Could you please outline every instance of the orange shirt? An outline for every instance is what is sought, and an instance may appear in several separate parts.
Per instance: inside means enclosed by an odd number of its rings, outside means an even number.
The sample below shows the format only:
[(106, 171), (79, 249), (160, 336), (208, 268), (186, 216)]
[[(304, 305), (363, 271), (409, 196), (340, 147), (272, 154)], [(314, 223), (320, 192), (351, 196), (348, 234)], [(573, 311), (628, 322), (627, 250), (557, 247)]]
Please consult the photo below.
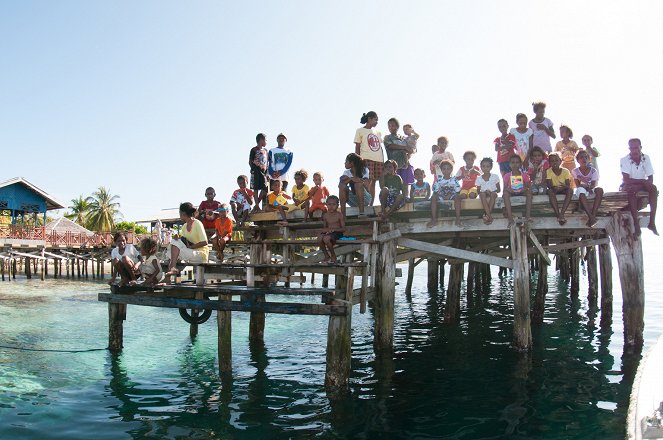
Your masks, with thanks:
[(216, 231), (219, 237), (231, 236), (233, 227), (232, 220), (227, 217), (225, 219), (217, 218), (214, 222), (214, 227)]

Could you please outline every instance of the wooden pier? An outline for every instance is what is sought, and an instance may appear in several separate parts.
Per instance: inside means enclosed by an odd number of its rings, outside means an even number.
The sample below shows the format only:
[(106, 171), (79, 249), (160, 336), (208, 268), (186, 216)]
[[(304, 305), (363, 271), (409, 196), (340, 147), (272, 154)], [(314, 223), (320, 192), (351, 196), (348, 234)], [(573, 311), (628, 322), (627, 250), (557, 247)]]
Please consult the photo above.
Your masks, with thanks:
[[(219, 369), (222, 374), (230, 374), (232, 365), (231, 316), (232, 311), (250, 313), (249, 339), (255, 342), (264, 340), (265, 313), (323, 315), (328, 317), (326, 385), (333, 387), (346, 385), (350, 373), (352, 308), (357, 305), (365, 313), (367, 302), (372, 302), (374, 318), (374, 347), (376, 352), (392, 350), (393, 342), (396, 263), (408, 262), (405, 294), (410, 295), (415, 266), (428, 260), (428, 290), (436, 290), (444, 285), (445, 265), (450, 266), (443, 321), (450, 326), (459, 323), (463, 279), (468, 303), (478, 294), (488, 290), (492, 265), (513, 273), (513, 348), (527, 352), (532, 346), (532, 325), (542, 325), (548, 270), (558, 270), (563, 278), (570, 281), (571, 296), (579, 295), (580, 259), (586, 260), (589, 285), (588, 299), (595, 305), (600, 300), (602, 325), (610, 325), (612, 318), (612, 279), (611, 242), (616, 252), (622, 292), (625, 347), (642, 346), (644, 322), (644, 280), (641, 238), (633, 235), (633, 220), (627, 210), (626, 193), (606, 193), (597, 223), (593, 228), (586, 227), (587, 217), (573, 201), (566, 216), (568, 222), (561, 227), (553, 215), (547, 196), (534, 196), (531, 223), (520, 218), (510, 227), (506, 219), (498, 218), (502, 200), (498, 199), (495, 220), (490, 226), (483, 223), (481, 205), (478, 200), (463, 200), (461, 226), (455, 226), (452, 206), (443, 207), (438, 225), (427, 227), (430, 211), (424, 206), (407, 205), (387, 222), (380, 222), (374, 217), (356, 219), (348, 209), (346, 240), (339, 241), (336, 251), (340, 261), (334, 265), (321, 265), (322, 254), (311, 249), (322, 226), (319, 221), (303, 222), (299, 212), (292, 213), (287, 226), (278, 227), (276, 213), (260, 213), (253, 216), (254, 226), (244, 228), (245, 240), (231, 244), (245, 250), (227, 263), (212, 263), (195, 266), (191, 281), (152, 290), (136, 287), (112, 287), (110, 292), (99, 293), (99, 300), (109, 303), (109, 350), (120, 351), (123, 343), (123, 320), (127, 318), (127, 304), (180, 309), (180, 315), (189, 323), (191, 337), (196, 337), (199, 326), (208, 319), (213, 311), (217, 311)], [(323, 275), (321, 288), (296, 287), (307, 275), (312, 278), (317, 274)], [(523, 215), (524, 200), (513, 197), (514, 216)], [(269, 295), (289, 295), (293, 301), (273, 302)], [(649, 214), (642, 212), (636, 221), (647, 224)], [(535, 293), (530, 291), (530, 284), (537, 274)], [(329, 287), (329, 275), (334, 275), (334, 287)], [(641, 206), (647, 206), (644, 194), (639, 199)]]

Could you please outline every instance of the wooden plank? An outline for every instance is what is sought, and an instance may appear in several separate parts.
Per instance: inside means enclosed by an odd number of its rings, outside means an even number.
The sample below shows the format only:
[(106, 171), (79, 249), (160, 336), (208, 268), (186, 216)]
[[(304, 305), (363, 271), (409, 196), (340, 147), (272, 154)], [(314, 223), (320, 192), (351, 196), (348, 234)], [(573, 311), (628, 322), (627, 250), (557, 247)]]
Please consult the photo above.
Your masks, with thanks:
[(236, 295), (249, 294), (253, 293), (258, 294), (285, 295), (312, 295), (333, 294), (334, 290), (326, 288), (289, 288), (273, 286), (274, 287), (253, 287), (233, 285), (227, 286), (216, 284), (210, 284), (203, 286), (198, 286), (191, 284), (169, 285), (163, 287), (163, 291), (178, 292), (184, 292), (188, 293), (195, 292), (200, 292), (208, 295), (227, 294)]
[(566, 243), (562, 243), (554, 245), (550, 245), (545, 248), (548, 252), (557, 252), (565, 250), (574, 249), (579, 248), (606, 244), (610, 244), (610, 239), (606, 237), (606, 238), (597, 239), (583, 240)]
[(528, 235), (530, 240), (543, 259), (545, 261), (546, 265), (550, 265), (551, 261), (546, 251), (538, 240), (535, 234), (530, 230)]
[(455, 248), (447, 246), (443, 246), (407, 238), (401, 238), (397, 240), (399, 245), (428, 252), (446, 257), (456, 258), (468, 261), (472, 261), (509, 268), (513, 267), (512, 261), (502, 258), (496, 257), (489, 255)]
[(377, 240), (379, 243), (383, 243), (390, 240), (396, 239), (401, 237), (401, 233), (398, 229), (394, 229), (394, 230), (388, 232), (377, 236)]
[[(411, 258), (419, 258), (424, 256), (428, 253), (426, 251), (414, 250), (413, 251), (409, 251), (398, 253), (396, 259), (397, 263), (409, 260)], [(450, 240), (445, 240), (435, 244), (442, 245), (449, 245), (453, 244), (453, 240), (449, 239)]]
[(129, 295), (106, 293), (98, 293), (98, 300), (115, 304), (127, 304), (167, 308), (182, 308), (204, 310), (213, 310), (288, 314), (311, 315), (326, 315), (341, 316), (346, 313), (346, 305), (338, 305), (273, 302), (256, 302), (249, 300), (234, 301), (220, 300), (204, 300), (161, 297), (153, 295)]

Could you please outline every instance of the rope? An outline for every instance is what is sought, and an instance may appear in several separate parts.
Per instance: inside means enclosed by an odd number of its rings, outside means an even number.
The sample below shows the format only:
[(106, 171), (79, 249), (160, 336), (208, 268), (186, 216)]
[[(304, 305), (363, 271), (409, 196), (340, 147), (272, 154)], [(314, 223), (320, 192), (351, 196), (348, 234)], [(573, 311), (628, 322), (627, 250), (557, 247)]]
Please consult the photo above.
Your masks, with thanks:
[(78, 350), (67, 350), (45, 349), (27, 348), (23, 347), (19, 347), (0, 345), (0, 349), (5, 349), (25, 351), (38, 352), (46, 352), (69, 353), (80, 353), (106, 350), (106, 348), (97, 348)]

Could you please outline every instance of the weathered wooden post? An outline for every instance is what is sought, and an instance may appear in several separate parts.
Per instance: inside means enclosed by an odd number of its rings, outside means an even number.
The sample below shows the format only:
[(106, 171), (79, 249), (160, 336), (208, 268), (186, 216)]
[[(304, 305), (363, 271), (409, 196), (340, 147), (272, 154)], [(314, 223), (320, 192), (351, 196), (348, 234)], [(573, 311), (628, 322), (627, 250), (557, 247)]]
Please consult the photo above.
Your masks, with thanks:
[(447, 261), (446, 259), (438, 259), (439, 273), (439, 287), (440, 289), (444, 289), (445, 269), (445, 265)]
[[(570, 272), (571, 284), (570, 288), (572, 298), (577, 298), (579, 294), (579, 287), (580, 267), (579, 269), (580, 261), (580, 248), (574, 248), (569, 251), (570, 255)], [(572, 241), (577, 242), (577, 239)]]
[[(118, 352), (122, 350), (123, 346), (123, 321), (126, 316), (126, 306), (122, 304), (109, 302), (108, 304), (109, 318), (109, 344), (108, 349), (111, 351)], [(111, 293), (117, 293), (117, 286), (111, 286)]]
[(613, 296), (612, 291), (612, 264), (610, 243), (599, 245), (599, 263), (600, 273), (601, 295), (601, 326), (606, 327), (611, 325), (613, 312), (612, 307)]
[(415, 265), (415, 259), (413, 258), (409, 258), (408, 261), (408, 268), (406, 285), (405, 289), (405, 293), (408, 298), (411, 294)]
[(330, 315), (329, 319), (327, 340), (325, 385), (329, 387), (340, 387), (348, 384), (351, 367), (351, 324), (353, 293), (354, 275), (354, 267), (349, 267), (345, 275), (335, 277), (336, 281), (336, 288), (335, 297), (342, 300), (338, 301), (347, 307), (344, 315), (340, 316), (336, 316)]
[[(193, 340), (198, 334), (198, 326), (197, 319), (199, 315), (199, 311), (196, 309), (191, 309), (191, 316), (193, 321), (190, 325), (190, 336)], [(204, 277), (204, 267), (199, 265), (195, 267), (195, 284), (199, 287), (203, 287), (205, 282)], [(204, 299), (204, 294), (201, 292), (195, 292), (194, 297), (195, 299), (200, 300)]]
[[(227, 310), (226, 311), (218, 310), (217, 311), (218, 342), (219, 370), (220, 374), (227, 374), (232, 372), (232, 362), (231, 325), (231, 311)], [(218, 298), (221, 301), (231, 301), (233, 297), (229, 294), (220, 294)]]
[(614, 215), (606, 227), (616, 252), (623, 300), (624, 342), (626, 347), (639, 347), (643, 345), (644, 311), (645, 298), (642, 247), (640, 236), (634, 236), (633, 220), (629, 213), (618, 211)]
[(514, 304), (514, 340), (513, 344), (516, 349), (522, 351), (526, 351), (531, 348), (532, 342), (530, 315), (529, 285), (530, 281), (529, 265), (527, 253), (528, 241), (527, 243), (528, 231), (528, 227), (523, 222), (518, 222), (511, 226), (510, 232), (510, 236), (513, 264)]
[(444, 323), (451, 324), (456, 324), (458, 321), (460, 306), (460, 292), (462, 280), (463, 264), (461, 263), (454, 263), (450, 265), (450, 273), (448, 279), (448, 284), (446, 297), (446, 301), (444, 309)]
[(588, 286), (588, 302), (591, 307), (595, 307), (597, 303), (598, 293), (598, 280), (597, 257), (596, 250), (595, 246), (591, 246), (587, 248), (586, 261), (587, 266)]
[(376, 290), (374, 300), (375, 308), (374, 319), (375, 317), (374, 345), (375, 351), (388, 350), (392, 349), (393, 345), (394, 312), (395, 290), (396, 250), (396, 240), (388, 240), (379, 244)]
[(438, 275), (439, 277), (439, 262), (438, 258), (432, 257), (428, 257), (427, 260), (428, 272), (428, 276), (427, 287), (429, 292), (434, 292), (438, 291), (439, 280)]
[[(250, 312), (249, 335), (249, 340), (252, 342), (263, 342), (264, 338), (265, 316), (264, 312), (254, 311)], [(265, 258), (263, 245), (257, 244), (252, 244), (250, 247), (250, 258), (251, 264), (262, 264)], [(265, 295), (252, 293), (252, 297), (251, 300), (257, 303), (265, 301)], [(263, 285), (268, 287), (269, 279), (268, 270), (262, 270), (263, 278)]]
[(481, 270), (476, 267), (477, 264), (473, 262), (468, 262), (468, 271), (466, 281), (466, 291), (468, 306), (472, 307), (474, 303), (474, 289), (475, 271), (477, 272)]
[(27, 279), (31, 279), (32, 277), (32, 275), (31, 262), (29, 257), (25, 257), (25, 274)]
[[(542, 255), (538, 255), (538, 272), (537, 283), (534, 306), (533, 307), (531, 319), (533, 324), (542, 324), (543, 320), (545, 305), (545, 297), (548, 291), (548, 283), (547, 279), (548, 273), (548, 263)], [(548, 240), (546, 236), (540, 241), (543, 246), (548, 245)]]

